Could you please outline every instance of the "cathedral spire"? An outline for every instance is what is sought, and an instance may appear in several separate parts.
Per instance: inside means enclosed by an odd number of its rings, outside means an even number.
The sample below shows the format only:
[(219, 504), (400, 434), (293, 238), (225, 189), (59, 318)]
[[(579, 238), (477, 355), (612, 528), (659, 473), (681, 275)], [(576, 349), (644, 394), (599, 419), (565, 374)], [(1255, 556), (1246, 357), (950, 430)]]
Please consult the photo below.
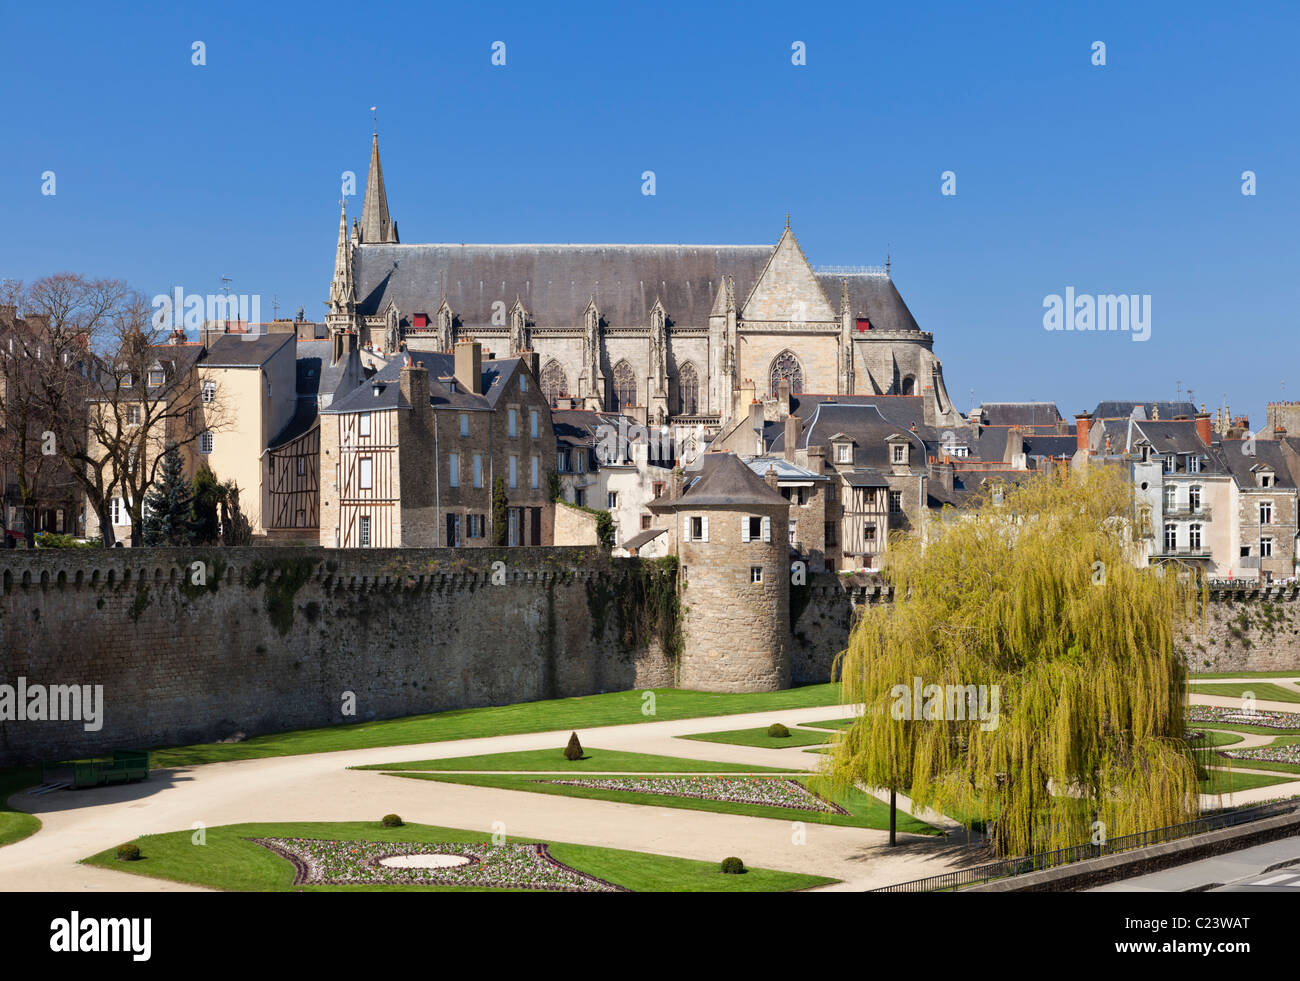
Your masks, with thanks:
[(361, 242), (369, 244), (378, 243), (398, 243), (396, 224), (390, 219), (376, 132), (372, 140), (372, 148), (361, 220)]

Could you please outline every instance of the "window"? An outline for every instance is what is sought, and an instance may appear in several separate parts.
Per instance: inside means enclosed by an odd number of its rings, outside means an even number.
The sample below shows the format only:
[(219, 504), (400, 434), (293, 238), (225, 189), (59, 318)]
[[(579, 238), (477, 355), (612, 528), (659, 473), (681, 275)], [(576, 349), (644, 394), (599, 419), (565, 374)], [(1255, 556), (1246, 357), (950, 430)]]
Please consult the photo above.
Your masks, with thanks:
[(297, 474), (303, 477), (306, 473), (306, 459), (300, 456), (297, 460)]
[(1261, 538), (1260, 543), (1260, 554), (1261, 558), (1268, 558), (1273, 556), (1273, 538)]
[(1270, 474), (1264, 473), (1260, 473), (1260, 486), (1263, 488), (1269, 488), (1272, 484), (1272, 478)]
[(1193, 524), (1189, 526), (1189, 546), (1193, 551), (1200, 550), (1202, 543), (1202, 526), (1199, 524)]
[(797, 521), (791, 520), (788, 526), (788, 538), (791, 545), (795, 544), (797, 540)]
[(358, 422), (358, 434), (362, 437), (369, 437), (371, 434), (371, 414), (368, 412), (359, 413)]
[(688, 582), (688, 566), (682, 565), (680, 569), (681, 582), (684, 584)]
[(528, 388), (527, 383), (527, 376), (522, 374), (519, 376), (519, 391), (522, 393), (526, 393)]
[(140, 424), (140, 406), (132, 404), (127, 407), (127, 424), (134, 426)]
[(461, 536), (461, 515), (454, 513), (449, 513), (446, 517), (446, 543), (448, 547), (456, 547), (462, 545)]
[(1176, 491), (1177, 489), (1175, 485), (1167, 485), (1164, 489), (1164, 507), (1166, 511), (1172, 511), (1176, 510)]
[(1201, 470), (1201, 457), (1194, 455), (1189, 455), (1187, 462), (1187, 472), (1192, 473), (1199, 473)]
[(1188, 507), (1190, 511), (1195, 512), (1200, 510), (1201, 506), (1201, 494), (1202, 488), (1199, 486), (1190, 486), (1188, 497), (1189, 495)]
[(511, 488), (517, 488), (517, 472), (518, 458), (514, 455), (509, 456), (508, 479), (508, 486)]
[(186, 411), (185, 420), (186, 428), (192, 431), (194, 420), (194, 410), (191, 408)]
[(537, 410), (530, 410), (530, 436), (533, 438), (539, 438), (539, 414)]
[(906, 446), (899, 443), (894, 443), (891, 448), (892, 453), (891, 458), (891, 462), (895, 464), (900, 464), (906, 462)]
[(362, 457), (359, 462), (359, 485), (360, 489), (372, 489), (373, 483), (373, 462), (371, 457)]
[(459, 418), (459, 431), (461, 437), (469, 437), (469, 413), (460, 413)]
[(515, 438), (518, 434), (518, 422), (517, 411), (514, 407), (508, 409), (508, 435)]
[(371, 517), (368, 515), (361, 515), (359, 521), (359, 541), (360, 547), (369, 547), (371, 543)]
[(473, 487), (478, 488), (483, 488), (483, 463), (481, 454), (474, 454), (472, 466), (473, 468)]
[(532, 456), (530, 463), (530, 486), (534, 489), (538, 489), (540, 485), (540, 458), (536, 456)]
[(214, 381), (205, 381), (202, 387), (202, 401), (204, 404), (214, 402), (216, 385)]
[(640, 530), (649, 530), (651, 526), (651, 515), (647, 514), (642, 514), (640, 517)]
[(1271, 501), (1259, 502), (1259, 524), (1266, 525), (1272, 523), (1273, 509)]
[(687, 363), (680, 370), (677, 382), (678, 398), (677, 410), (679, 414), (688, 416), (695, 415), (698, 410), (698, 396), (699, 386), (698, 373), (693, 364)]
[(1176, 458), (1171, 454), (1163, 458), (1163, 472), (1167, 474), (1175, 473), (1176, 469)]
[(586, 507), (586, 493), (584, 489), (576, 489), (574, 493), (574, 503), (579, 507)]
[(449, 485), (454, 488), (459, 486), (459, 454), (453, 453), (448, 456), (449, 466)]
[(214, 449), (214, 436), (212, 432), (208, 431), (201, 434), (199, 440), (201, 454), (211, 454)]
[(481, 514), (472, 514), (467, 516), (469, 538), (486, 538), (486, 516)]
[(1164, 544), (1166, 552), (1173, 552), (1177, 546), (1177, 532), (1176, 525), (1167, 522), (1164, 527)]
[(110, 523), (115, 526), (125, 523), (123, 519), (124, 513), (123, 500), (119, 497), (113, 497), (110, 502)]
[(852, 451), (851, 444), (845, 443), (839, 443), (835, 445), (836, 455), (836, 462), (841, 463), (852, 463)]
[(708, 542), (708, 520), (707, 516), (691, 516), (686, 519), (686, 533), (685, 537), (687, 541), (697, 541)]
[(298, 527), (306, 527), (306, 511), (303, 509), (298, 509), (296, 513), (296, 521)]
[(662, 497), (666, 489), (666, 485), (665, 482), (659, 481), (652, 484), (653, 499), (658, 499)]
[[(165, 373), (160, 369), (153, 369), (149, 371), (148, 384), (151, 387), (161, 387), (165, 382)], [(65, 359), (66, 362), (66, 354)]]
[(888, 493), (888, 502), (889, 514), (894, 515), (901, 514), (903, 510), (902, 505), (902, 492), (891, 490)]
[(789, 390), (792, 395), (803, 391), (803, 379), (801, 366), (793, 353), (787, 350), (778, 355), (771, 363), (770, 376), (770, 393), (774, 398), (778, 393), (779, 382), (783, 379), (789, 380)]
[(873, 524), (868, 524), (864, 526), (864, 542), (873, 543), (876, 541), (876, 526)]
[(611, 510), (616, 509), (618, 505), (618, 497), (617, 493), (612, 491), (607, 493), (607, 508)]
[(551, 359), (543, 369), (540, 378), (540, 386), (548, 402), (553, 408), (557, 406), (559, 398), (568, 398), (568, 391), (567, 378), (562, 368), (557, 361)]
[(613, 370), (614, 390), (614, 403), (612, 407), (614, 411), (623, 411), (628, 407), (637, 405), (637, 390), (635, 374), (629, 363), (625, 360), (620, 360)]
[(761, 566), (752, 566), (750, 569), (750, 580), (752, 584), (761, 584), (763, 581), (763, 571)]

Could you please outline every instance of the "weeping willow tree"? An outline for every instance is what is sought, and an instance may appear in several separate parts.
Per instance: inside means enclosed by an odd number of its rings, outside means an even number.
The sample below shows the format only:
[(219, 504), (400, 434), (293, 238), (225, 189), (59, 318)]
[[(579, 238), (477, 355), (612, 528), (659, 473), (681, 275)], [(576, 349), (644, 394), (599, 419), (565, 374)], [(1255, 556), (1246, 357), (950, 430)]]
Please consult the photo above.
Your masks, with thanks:
[(1097, 466), (1033, 478), (1020, 486), (991, 486), (982, 499), (933, 523), (927, 541), (903, 537), (890, 541), (886, 574), (895, 588), (895, 602), (868, 608), (839, 661), (845, 703), (864, 702), (866, 713), (842, 734), (828, 757), (821, 780), (832, 791), (857, 783), (906, 793), (918, 804), (965, 818), (988, 818), (991, 845), (1001, 855), (1025, 855), (1092, 840), (1170, 825), (1195, 818), (1198, 808), (1197, 764), (1184, 737), (1187, 669), (1173, 642), (1204, 600), (1193, 577), (1160, 568), (1137, 569), (1133, 561), (1134, 500), (1131, 485), (1120, 468)]

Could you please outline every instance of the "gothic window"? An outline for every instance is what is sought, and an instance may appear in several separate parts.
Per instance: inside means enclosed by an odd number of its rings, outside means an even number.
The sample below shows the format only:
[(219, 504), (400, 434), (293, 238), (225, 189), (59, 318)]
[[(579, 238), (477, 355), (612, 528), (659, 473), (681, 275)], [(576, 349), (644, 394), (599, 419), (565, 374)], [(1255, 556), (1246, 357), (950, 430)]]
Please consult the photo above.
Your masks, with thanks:
[(679, 414), (689, 416), (697, 414), (698, 410), (698, 391), (699, 387), (698, 374), (693, 364), (688, 363), (681, 368), (677, 379), (678, 395), (678, 401), (677, 410)]
[(771, 395), (777, 396), (779, 382), (784, 378), (789, 380), (791, 394), (802, 392), (803, 388), (803, 380), (802, 369), (795, 355), (788, 350), (780, 354), (773, 360), (770, 373)]
[(562, 367), (556, 360), (552, 359), (546, 365), (542, 371), (540, 379), (540, 386), (545, 396), (552, 408), (557, 407), (559, 398), (567, 398), (569, 394), (567, 377)]
[(637, 389), (635, 376), (629, 363), (625, 360), (621, 360), (615, 365), (613, 373), (614, 387), (614, 411), (623, 411), (628, 407), (637, 405)]
[(915, 382), (913, 376), (906, 376), (902, 382), (902, 389), (901, 394), (905, 396), (911, 396), (915, 394)]

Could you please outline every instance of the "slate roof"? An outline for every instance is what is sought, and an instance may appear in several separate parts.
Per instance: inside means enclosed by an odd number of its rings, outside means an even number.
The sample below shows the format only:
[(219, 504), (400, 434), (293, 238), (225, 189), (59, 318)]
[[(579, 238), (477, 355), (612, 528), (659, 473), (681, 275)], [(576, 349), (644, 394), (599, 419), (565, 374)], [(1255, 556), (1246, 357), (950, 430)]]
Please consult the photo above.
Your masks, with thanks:
[(779, 457), (747, 457), (743, 460), (760, 479), (764, 479), (769, 467), (776, 468), (778, 480), (819, 481), (828, 481), (830, 477), (824, 474), (819, 474)]
[(641, 532), (624, 542), (620, 547), (626, 549), (636, 549), (641, 547), (652, 541), (662, 535), (667, 534), (667, 529), (656, 529), (652, 528)]
[(1052, 402), (985, 402), (980, 405), (982, 424), (992, 426), (1007, 426), (1054, 427), (1063, 419), (1056, 404)]
[[(775, 249), (765, 245), (606, 244), (432, 244), (410, 245), (363, 243), (354, 249), (354, 270), (360, 315), (381, 315), (392, 301), (407, 323), (413, 313), (435, 314), (445, 296), (462, 326), (482, 326), (491, 323), (495, 301), (511, 306), (517, 296), (538, 326), (577, 326), (593, 294), (604, 322), (612, 326), (645, 326), (657, 298), (662, 300), (671, 324), (705, 327), (725, 276), (734, 276), (737, 300), (748, 295)], [(841, 278), (847, 279), (853, 315), (867, 317), (875, 329), (919, 330), (915, 320), (889, 277), (880, 274), (820, 275), (816, 277), (837, 316), (840, 308)]]
[(295, 342), (295, 335), (291, 333), (267, 333), (263, 334), (223, 334), (210, 344), (204, 367), (256, 367), (265, 364), (286, 345)]
[[(296, 389), (299, 396), (317, 398), (324, 396), (335, 398), (356, 387), (349, 378), (347, 358), (341, 358), (337, 364), (331, 364), (332, 344), (330, 340), (298, 341), (296, 355)], [(362, 379), (358, 378), (354, 380), (359, 384)]]
[(1286, 488), (1296, 488), (1296, 478), (1287, 463), (1280, 441), (1256, 438), (1254, 442), (1254, 456), (1244, 452), (1246, 440), (1223, 440), (1217, 447), (1220, 451), (1217, 455), (1221, 466), (1230, 473), (1240, 488), (1258, 488), (1255, 479), (1256, 468), (1263, 465), (1273, 468), (1276, 485)]
[[(832, 459), (830, 437), (841, 432), (854, 438), (854, 469), (877, 469), (883, 472), (891, 469), (888, 446), (885, 441), (891, 435), (900, 434), (906, 436), (913, 446), (912, 461), (914, 465), (924, 463), (926, 456), (926, 445), (918, 432), (913, 432), (886, 419), (876, 404), (850, 404), (823, 401), (817, 405), (805, 421), (798, 448), (821, 445), (827, 449), (827, 459)], [(784, 430), (773, 442), (772, 449), (773, 454), (784, 451)]]
[[(419, 351), (414, 361), (423, 363), (429, 376), (430, 404), (439, 409), (489, 410), (495, 408), (509, 381), (519, 369), (521, 362), (519, 358), (483, 360), (481, 375), (484, 394), (476, 395), (467, 391), (461, 386), (452, 384), (454, 377), (454, 355)], [(405, 359), (399, 356), (380, 369), (369, 379), (321, 411), (325, 413), (345, 413), (410, 407), (400, 392), (400, 375)]]
[(1181, 414), (1193, 418), (1198, 411), (1192, 402), (1186, 401), (1177, 402), (1165, 401), (1144, 402), (1124, 401), (1103, 401), (1098, 403), (1092, 414), (1094, 420), (1109, 419), (1126, 419), (1131, 416), (1135, 408), (1142, 407), (1144, 418), (1151, 419), (1158, 407), (1160, 420), (1172, 420)]
[(1201, 440), (1194, 421), (1167, 421), (1163, 417), (1159, 420), (1135, 420), (1132, 425), (1135, 432), (1149, 441), (1154, 451), (1160, 455), (1179, 454), (1194, 454), (1209, 455), (1209, 450)]
[(668, 509), (679, 507), (741, 507), (749, 505), (777, 505), (788, 506), (789, 502), (736, 456), (728, 452), (709, 452), (701, 455), (697, 461), (698, 469), (687, 472), (685, 488), (681, 497), (670, 500), (660, 499), (650, 503), (651, 510)]

